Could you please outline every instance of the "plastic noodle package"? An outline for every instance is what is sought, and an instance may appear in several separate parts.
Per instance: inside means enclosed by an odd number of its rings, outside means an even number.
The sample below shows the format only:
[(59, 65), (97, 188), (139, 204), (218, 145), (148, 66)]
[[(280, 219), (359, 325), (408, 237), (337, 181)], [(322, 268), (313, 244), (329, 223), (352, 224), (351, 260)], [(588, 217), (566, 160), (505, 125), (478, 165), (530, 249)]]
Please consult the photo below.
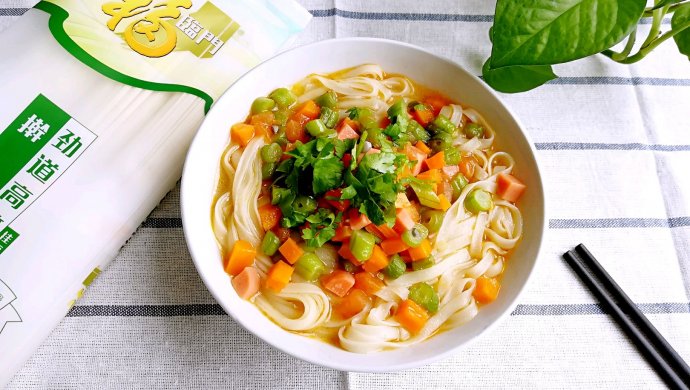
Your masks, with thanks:
[(312, 15), (292, 0), (49, 0), (41, 2), (0, 35), (0, 84), (4, 89), (0, 102), (0, 352), (0, 388), (42, 342), (150, 212), (178, 180), (188, 145), (211, 105), (239, 76), (289, 43), (308, 23)]

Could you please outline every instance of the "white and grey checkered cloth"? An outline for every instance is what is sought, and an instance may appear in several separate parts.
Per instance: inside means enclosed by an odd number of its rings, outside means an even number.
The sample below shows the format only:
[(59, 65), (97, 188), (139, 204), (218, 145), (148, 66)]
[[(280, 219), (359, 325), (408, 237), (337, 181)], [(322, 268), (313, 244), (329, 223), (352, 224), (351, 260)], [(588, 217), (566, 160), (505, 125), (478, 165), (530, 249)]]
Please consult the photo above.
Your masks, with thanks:
[[(559, 256), (579, 242), (584, 242), (688, 362), (690, 353), (690, 65), (670, 41), (637, 65), (622, 66), (600, 56), (555, 68), (562, 77), (529, 93), (502, 96), (522, 121), (536, 145), (547, 186), (549, 225), (544, 255), (528, 289), (512, 316), (492, 333), (447, 360), (418, 369), (389, 374), (342, 373), (305, 363), (273, 349), (234, 323), (215, 302), (199, 278), (185, 247), (178, 205), (180, 189), (175, 189), (150, 216), (70, 313), (10, 383), (9, 388), (143, 388), (362, 389), (475, 388), (652, 388), (664, 385)], [(361, 36), (381, 37), (413, 43), (454, 60), (478, 75), (490, 48), (488, 34), (495, 2), (480, 0), (461, 1), (444, 0), (300, 0), (316, 16), (296, 44), (336, 37)], [(34, 0), (0, 0), (0, 28), (11, 28), (12, 21), (33, 5)]]

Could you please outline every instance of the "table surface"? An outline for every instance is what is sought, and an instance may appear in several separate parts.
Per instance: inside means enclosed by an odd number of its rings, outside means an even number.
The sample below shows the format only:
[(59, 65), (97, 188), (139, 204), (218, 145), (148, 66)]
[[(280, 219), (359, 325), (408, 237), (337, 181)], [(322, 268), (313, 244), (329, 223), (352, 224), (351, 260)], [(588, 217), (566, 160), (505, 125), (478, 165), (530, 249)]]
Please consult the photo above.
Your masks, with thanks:
[[(531, 282), (512, 315), (487, 336), (447, 360), (413, 370), (389, 374), (343, 373), (302, 362), (270, 347), (225, 316), (198, 277), (185, 245), (179, 216), (179, 188), (174, 189), (122, 249), (119, 255), (10, 383), (10, 389), (83, 387), (204, 388), (208, 387), (330, 389), (490, 387), (587, 388), (600, 387), (649, 388), (664, 385), (559, 256), (577, 243), (584, 242), (688, 362), (690, 358), (690, 180), (687, 169), (690, 164), (690, 65), (669, 41), (640, 63), (630, 66), (619, 65), (599, 56), (554, 68), (562, 77), (529, 93), (502, 96), (525, 126), (536, 146), (547, 188), (549, 223), (544, 252)], [(300, 0), (316, 16), (295, 44), (301, 44), (334, 37), (369, 36), (407, 41), (452, 59), (477, 75), (490, 49), (488, 34), (495, 2), (436, 0), (334, 0), (328, 1)], [(0, 0), (0, 29), (6, 28), (34, 2), (30, 0)]]

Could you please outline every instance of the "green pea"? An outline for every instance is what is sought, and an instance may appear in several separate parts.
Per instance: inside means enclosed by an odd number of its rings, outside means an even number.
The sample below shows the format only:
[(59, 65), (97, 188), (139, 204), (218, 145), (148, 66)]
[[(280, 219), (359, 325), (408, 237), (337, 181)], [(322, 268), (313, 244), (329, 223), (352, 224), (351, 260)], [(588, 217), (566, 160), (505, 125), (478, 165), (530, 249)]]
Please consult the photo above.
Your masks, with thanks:
[(280, 160), (282, 153), (282, 148), (276, 143), (272, 143), (268, 145), (264, 145), (261, 149), (260, 154), (263, 161), (269, 163), (274, 163)]
[(338, 122), (339, 118), (339, 115), (337, 111), (333, 109), (324, 106), (321, 110), (320, 118), (325, 125), (329, 128), (334, 128)]
[(252, 114), (257, 114), (262, 112), (269, 111), (273, 109), (275, 105), (275, 101), (269, 98), (265, 97), (260, 97), (255, 99), (251, 106), (251, 110)]
[(475, 137), (479, 138), (483, 137), (484, 133), (484, 127), (476, 123), (470, 123), (466, 125), (465, 124), (464, 131), (465, 135), (469, 138), (473, 138)]
[(444, 219), (445, 215), (444, 211), (434, 210), (427, 210), (422, 213), (422, 220), (427, 227), (430, 233), (437, 233), (440, 229)]
[(352, 234), (350, 241), (350, 249), (352, 253), (357, 260), (361, 262), (367, 261), (372, 255), (374, 247), (376, 243), (376, 237), (368, 232), (361, 230), (355, 230)]
[(337, 95), (334, 91), (330, 90), (328, 91), (322, 95), (316, 98), (315, 101), (319, 106), (323, 107), (327, 107), (333, 109), (335, 109), (337, 105)]
[(412, 267), (413, 271), (417, 271), (429, 268), (435, 265), (435, 261), (433, 257), (431, 256), (428, 257), (424, 259), (412, 262)]
[(275, 101), (280, 108), (286, 108), (290, 106), (295, 103), (296, 99), (295, 95), (291, 91), (286, 88), (279, 88), (270, 93), (269, 97)]
[(304, 195), (299, 195), (295, 200), (292, 206), (293, 206), (294, 211), (303, 214), (309, 214), (316, 210), (317, 206), (317, 202), (312, 198)]
[(404, 243), (409, 246), (413, 248), (418, 247), (425, 238), (427, 238), (429, 231), (424, 225), (417, 223), (413, 228), (408, 230), (403, 233), (401, 237)]
[(309, 134), (314, 137), (318, 137), (322, 136), (327, 133), (328, 129), (324, 123), (321, 119), (316, 119), (308, 122), (305, 127)]
[(409, 290), (408, 298), (415, 302), (424, 308), (431, 313), (437, 312), (439, 307), (439, 298), (436, 292), (433, 287), (428, 284), (423, 282), (419, 282), (411, 286)]
[(450, 183), (453, 193), (452, 195), (453, 201), (457, 199), (460, 195), (465, 186), (468, 184), (468, 181), (462, 173), (458, 173), (453, 178)]
[(447, 147), (449, 148), (444, 149), (444, 158), (446, 165), (456, 165), (460, 163), (461, 159), (461, 154), (459, 150), (455, 147), (453, 146)]
[(264, 162), (262, 166), (262, 179), (265, 180), (270, 179), (273, 175), (276, 169), (277, 165), (275, 162)]
[(309, 281), (314, 281), (318, 279), (326, 270), (326, 266), (316, 254), (310, 252), (306, 252), (299, 258), (295, 264), (295, 271), (301, 276), (305, 279)]
[(267, 231), (263, 239), (261, 247), (263, 253), (268, 256), (273, 256), (278, 250), (281, 244), (279, 237), (271, 231)]
[(383, 270), (385, 275), (392, 279), (396, 279), (404, 274), (406, 270), (406, 264), (398, 254), (396, 254), (391, 257), (387, 266)]
[(493, 206), (491, 194), (481, 189), (476, 189), (469, 193), (464, 203), (466, 209), (472, 213), (477, 214), (481, 212), (490, 210)]

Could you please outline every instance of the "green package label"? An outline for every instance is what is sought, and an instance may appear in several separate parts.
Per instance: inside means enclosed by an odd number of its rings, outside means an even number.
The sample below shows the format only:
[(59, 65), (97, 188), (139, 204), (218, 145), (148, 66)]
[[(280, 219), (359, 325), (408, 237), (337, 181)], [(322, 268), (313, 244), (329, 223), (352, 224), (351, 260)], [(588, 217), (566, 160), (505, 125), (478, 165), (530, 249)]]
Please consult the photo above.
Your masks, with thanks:
[(0, 134), (0, 255), (20, 236), (10, 226), (37, 199), (80, 157), (97, 137), (44, 95), (38, 95)]

